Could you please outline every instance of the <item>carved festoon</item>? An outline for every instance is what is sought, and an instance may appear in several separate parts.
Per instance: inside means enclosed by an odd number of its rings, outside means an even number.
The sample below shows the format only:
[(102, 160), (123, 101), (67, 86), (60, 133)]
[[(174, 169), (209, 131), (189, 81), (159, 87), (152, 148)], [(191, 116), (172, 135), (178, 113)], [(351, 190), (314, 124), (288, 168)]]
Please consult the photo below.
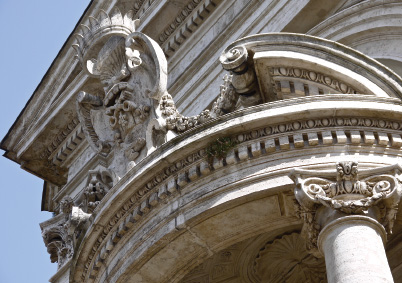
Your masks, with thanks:
[[(245, 48), (235, 48), (221, 57), (222, 65), (233, 74), (226, 75), (218, 97), (211, 110), (206, 110), (196, 116), (186, 117), (180, 114), (177, 110), (171, 95), (166, 91), (167, 79), (167, 65), (165, 56), (158, 44), (144, 34), (134, 31), (140, 22), (133, 19), (133, 11), (124, 15), (117, 8), (109, 15), (103, 11), (97, 18), (91, 18), (89, 26), (82, 25), (82, 32), (77, 34), (77, 43), (73, 46), (84, 70), (89, 76), (99, 79), (104, 91), (100, 93), (92, 93), (80, 92), (77, 97), (77, 111), (88, 142), (96, 152), (105, 155), (114, 150), (115, 161), (110, 167), (116, 171), (119, 175), (123, 174), (148, 153), (177, 134), (201, 124), (207, 121), (241, 108), (257, 104), (261, 101), (256, 85), (254, 70), (250, 66), (248, 54)], [(126, 164), (125, 168), (121, 168), (121, 164)]]
[(296, 185), (295, 191), (297, 210), (297, 215), (304, 220), (303, 232), (307, 236), (309, 248), (313, 251), (317, 246), (317, 238), (321, 228), (317, 220), (317, 213), (322, 207), (326, 207), (347, 215), (353, 214), (372, 215), (382, 224), (388, 233), (392, 233), (392, 229), (396, 215), (402, 192), (400, 177), (402, 169), (399, 165), (389, 166), (366, 170), (359, 172), (357, 162), (349, 161), (344, 162), (340, 162), (336, 164), (336, 175), (333, 173), (312, 171), (308, 170), (294, 170), (290, 175)]

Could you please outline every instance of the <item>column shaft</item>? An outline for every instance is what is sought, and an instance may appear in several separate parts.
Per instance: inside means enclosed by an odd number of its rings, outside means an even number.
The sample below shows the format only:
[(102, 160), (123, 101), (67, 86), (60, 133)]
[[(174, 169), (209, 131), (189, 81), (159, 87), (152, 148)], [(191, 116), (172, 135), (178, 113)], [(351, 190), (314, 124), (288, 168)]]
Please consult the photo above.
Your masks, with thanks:
[(373, 282), (393, 282), (392, 276), (386, 256), (383, 241), (385, 242), (386, 234), (383, 226), (375, 220), (367, 216), (353, 215), (339, 218), (327, 224), (322, 230), (318, 239), (318, 244), (321, 251), (325, 255), (328, 283), (350, 283)]

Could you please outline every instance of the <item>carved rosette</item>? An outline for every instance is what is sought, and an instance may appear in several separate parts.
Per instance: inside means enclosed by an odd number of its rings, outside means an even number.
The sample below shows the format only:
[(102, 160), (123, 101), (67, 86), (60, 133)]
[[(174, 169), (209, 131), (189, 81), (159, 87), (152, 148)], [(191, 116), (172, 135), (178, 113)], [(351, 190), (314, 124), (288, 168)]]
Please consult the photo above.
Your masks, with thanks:
[(306, 249), (305, 244), (298, 233), (294, 233), (290, 235), (285, 235), (281, 238), (266, 244), (259, 252), (254, 264), (255, 275), (257, 275), (261, 282), (284, 282), (293, 283), (301, 282), (322, 283), (327, 282), (326, 277), (325, 261), (321, 258), (317, 258), (309, 253)]
[(333, 173), (304, 170), (293, 170), (290, 176), (296, 184), (295, 191), (297, 211), (297, 215), (304, 220), (303, 233), (308, 240), (307, 245), (311, 252), (318, 254), (317, 245), (317, 238), (321, 228), (317, 220), (317, 213), (323, 206), (339, 212), (345, 215), (374, 215), (377, 221), (381, 223), (389, 234), (391, 234), (398, 207), (402, 194), (402, 190), (400, 178), (402, 170), (399, 164), (358, 172), (358, 162), (348, 162), (340, 162), (336, 164), (336, 177)]

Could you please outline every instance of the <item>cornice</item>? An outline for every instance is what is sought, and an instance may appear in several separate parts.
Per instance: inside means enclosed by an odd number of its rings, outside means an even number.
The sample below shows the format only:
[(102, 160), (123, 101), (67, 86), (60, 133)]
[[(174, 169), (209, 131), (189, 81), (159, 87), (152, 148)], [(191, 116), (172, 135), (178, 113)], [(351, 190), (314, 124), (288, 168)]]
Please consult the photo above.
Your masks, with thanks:
[(192, 0), (181, 10), (164, 30), (159, 34), (157, 39), (167, 57), (172, 56), (179, 49), (181, 44), (190, 37), (193, 32), (203, 23), (222, 1), (223, 0)]
[[(82, 166), (76, 174), (72, 175), (66, 184), (62, 188), (54, 197), (55, 202), (58, 203), (63, 197), (67, 195), (71, 195), (73, 192), (88, 175), (88, 171), (98, 166), (107, 167), (108, 163), (107, 159), (111, 156), (105, 157), (101, 156), (94, 153), (90, 159), (86, 162), (84, 166)], [(79, 149), (83, 151), (90, 149), (90, 148), (87, 142), (82, 142), (83, 148)], [(79, 193), (73, 198), (77, 199), (82, 195)]]
[(338, 64), (344, 68), (352, 70), (360, 76), (364, 77), (366, 84), (371, 84), (371, 92), (377, 96), (401, 97), (402, 89), (402, 79), (394, 72), (377, 61), (358, 51), (336, 42), (308, 35), (302, 35), (287, 33), (272, 33), (270, 34), (253, 35), (238, 40), (226, 47), (224, 54), (237, 46), (244, 45), (249, 52), (261, 52), (263, 55), (255, 55), (263, 58), (265, 52), (279, 52), (288, 53), (296, 52), (300, 54), (299, 56), (313, 56), (316, 61), (323, 60), (333, 63)]
[[(77, 256), (76, 261), (85, 262), (85, 268), (79, 280), (95, 279), (99, 266), (105, 261), (113, 248), (129, 231), (145, 220), (150, 211), (162, 203), (165, 198), (179, 194), (184, 187), (221, 169), (268, 156), (280, 155), (282, 159), (296, 149), (301, 155), (305, 149), (310, 154), (312, 149), (328, 147), (334, 150), (336, 146), (348, 146), (350, 152), (371, 153), (400, 156), (399, 150), (402, 145), (401, 133), (402, 125), (396, 117), (402, 115), (402, 103), (396, 99), (354, 95), (327, 95), (329, 96), (309, 97), (274, 102), (231, 113), (187, 132), (166, 143), (138, 164), (112, 188), (95, 210), (92, 227), (98, 227), (95, 232), (91, 227), (86, 233), (87, 237), (95, 237), (98, 241), (84, 239), (77, 253), (81, 253), (86, 241), (93, 242), (92, 247), (85, 247), (89, 254)], [(206, 153), (207, 145), (223, 134), (235, 140), (237, 145), (227, 153), (225, 158), (221, 160), (215, 157), (211, 160)], [(354, 102), (359, 104), (359, 108), (354, 108)], [(307, 110), (309, 119), (304, 114)], [(119, 209), (115, 206), (120, 202)], [(252, 125), (252, 129), (245, 130)]]
[[(60, 101), (64, 101), (63, 97), (67, 94), (71, 95), (68, 90), (70, 86), (63, 90), (64, 95), (60, 95), (56, 90), (61, 90), (68, 76), (65, 76), (64, 80), (60, 80), (61, 74), (67, 70), (69, 70), (77, 64), (70, 59), (74, 57), (74, 50), (70, 47), (74, 41), (73, 34), (78, 30), (80, 23), (85, 23), (90, 15), (98, 14), (101, 9), (105, 9), (104, 5), (111, 6), (112, 0), (102, 1), (91, 1), (72, 32), (67, 39), (44, 76), (25, 106), (1, 143), (1, 149), (6, 151), (5, 155), (17, 162), (22, 162), (15, 155), (20, 157), (26, 148), (32, 141), (32, 137), (42, 132), (43, 128), (49, 121), (44, 122), (44, 117), (54, 117), (60, 109)], [(24, 115), (24, 121), (29, 121), (28, 125), (24, 124), (24, 129), (22, 129), (22, 118)], [(28, 109), (32, 116), (26, 117)], [(29, 131), (26, 130), (28, 127)]]
[[(215, 56), (222, 50), (222, 46), (226, 46), (235, 40), (248, 34), (259, 33), (263, 27), (263, 23), (267, 25), (271, 24), (273, 25), (280, 24), (285, 17), (279, 19), (282, 12), (288, 12), (290, 5), (288, 0), (284, 1), (276, 0), (271, 2), (265, 1), (261, 2), (255, 1), (250, 1), (244, 9), (240, 10), (236, 9), (236, 0), (229, 5), (218, 5), (215, 10), (216, 18), (223, 18), (227, 12), (231, 15), (226, 25), (219, 22), (209, 21), (204, 21), (202, 31), (193, 33), (192, 40), (184, 41), (180, 46), (187, 52), (176, 52), (169, 57), (170, 78), (169, 87), (169, 92), (174, 94), (176, 104), (178, 108), (184, 109), (190, 113), (194, 112), (191, 101), (211, 90), (205, 89), (205, 85), (211, 85), (211, 82), (220, 82), (223, 70)], [(209, 38), (208, 31), (219, 30), (219, 33), (213, 42), (204, 41), (203, 38)], [(242, 23), (253, 20), (251, 26)], [(194, 94), (198, 94), (196, 98), (190, 99), (188, 98)], [(186, 71), (183, 75), (181, 71), (184, 67)], [(187, 58), (194, 58), (191, 62)]]
[[(379, 9), (382, 17), (387, 17), (391, 15), (387, 14), (383, 14), (387, 7), (394, 13), (394, 17), (398, 15), (396, 8), (401, 8), (401, 2), (397, 0), (372, 0), (368, 1), (363, 1), (345, 9), (341, 10), (319, 24), (307, 32), (307, 34), (336, 40), (338, 39), (334, 39), (340, 30), (330, 32), (330, 30), (337, 26), (333, 24), (335, 23), (345, 22), (345, 20), (355, 17), (362, 19), (365, 23), (373, 18), (371, 17), (362, 17), (362, 13), (363, 14)], [(373, 16), (378, 19), (380, 15), (378, 13), (374, 13)], [(350, 29), (350, 25), (347, 26), (345, 30)], [(356, 25), (356, 21), (353, 21), (352, 25)]]

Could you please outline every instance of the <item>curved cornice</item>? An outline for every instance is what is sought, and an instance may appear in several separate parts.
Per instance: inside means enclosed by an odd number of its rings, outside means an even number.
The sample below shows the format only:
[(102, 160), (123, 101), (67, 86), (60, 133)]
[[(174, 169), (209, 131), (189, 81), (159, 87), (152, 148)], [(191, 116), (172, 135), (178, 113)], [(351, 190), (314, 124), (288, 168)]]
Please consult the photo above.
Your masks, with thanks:
[(401, 26), (400, 23), (390, 21), (389, 17), (394, 18), (401, 18), (401, 14), (397, 12), (402, 8), (402, 3), (397, 0), (368, 0), (354, 5), (335, 14), (311, 29), (308, 33), (310, 35), (316, 36), (338, 41), (356, 32), (355, 26), (356, 27), (360, 26), (359, 31), (364, 31), (368, 29), (367, 22), (371, 22), (376, 21), (378, 25), (377, 27), (386, 26), (397, 24), (396, 26)]
[[(254, 61), (264, 58), (264, 53), (271, 52), (283, 52), (275, 56), (288, 60), (310, 61), (313, 65), (315, 60), (320, 66), (335, 64), (331, 72), (346, 81), (353, 79), (352, 84), (366, 85), (366, 94), (373, 94), (377, 96), (389, 96), (402, 98), (402, 79), (394, 72), (382, 64), (358, 51), (336, 42), (329, 40), (308, 35), (285, 33), (269, 33), (249, 36), (236, 41), (225, 48), (223, 54), (227, 53), (237, 46), (244, 46), (250, 54), (255, 54)], [(350, 74), (343, 74), (343, 72), (350, 72)], [(352, 78), (356, 75), (356, 79)]]
[(357, 49), (362, 52), (376, 59), (391, 59), (400, 62), (402, 61), (399, 49), (402, 39), (401, 35), (402, 25), (402, 2), (395, 0), (371, 0), (369, 1), (363, 1), (343, 10), (322, 22), (309, 31), (308, 34), (340, 42)]
[[(133, 230), (153, 220), (154, 229), (163, 229), (157, 224), (168, 220), (152, 219), (156, 215), (152, 211), (171, 205), (171, 201), (183, 193), (183, 189), (194, 184), (194, 189), (207, 180), (212, 183), (219, 174), (220, 170), (238, 170), (243, 166), (263, 165), (275, 160), (285, 164), (295, 158), (305, 158), (310, 161), (302, 164), (315, 164), (310, 156), (320, 154), (342, 157), (341, 155), (358, 153), (362, 156), (367, 156), (366, 162), (375, 168), (375, 162), (388, 162), (384, 155), (393, 158), (400, 155), (402, 121), (402, 104), (399, 99), (385, 98), (363, 95), (326, 95), (284, 100), (248, 108), (228, 114), (186, 132), (163, 145), (144, 159), (121, 179), (109, 192), (95, 210), (89, 227), (81, 239), (72, 264), (71, 279), (77, 281), (97, 280), (103, 263), (112, 260), (108, 255), (116, 255), (116, 250), (122, 249), (122, 243), (128, 240), (125, 236), (147, 231)], [(216, 158), (208, 159), (205, 148), (222, 136), (234, 138), (238, 144), (228, 152), (223, 160)], [(278, 176), (286, 176), (291, 168), (277, 172)], [(332, 166), (320, 160), (321, 167)], [(173, 213), (165, 219), (179, 217)], [(216, 194), (226, 187), (218, 187)], [(205, 210), (198, 212), (198, 218)], [(269, 178), (265, 175), (257, 178)]]

